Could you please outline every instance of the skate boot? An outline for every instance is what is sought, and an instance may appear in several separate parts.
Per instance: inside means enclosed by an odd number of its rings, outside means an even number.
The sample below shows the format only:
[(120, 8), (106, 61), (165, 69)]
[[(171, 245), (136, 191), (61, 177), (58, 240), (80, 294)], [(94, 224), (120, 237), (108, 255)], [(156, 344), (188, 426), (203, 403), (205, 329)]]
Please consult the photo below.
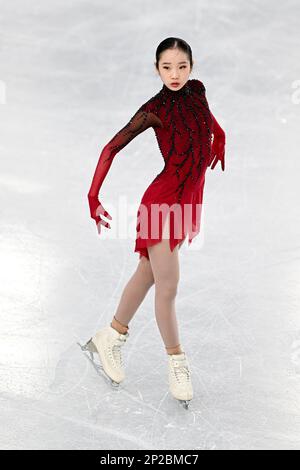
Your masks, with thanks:
[(168, 355), (169, 361), (169, 384), (170, 390), (173, 396), (183, 405), (185, 409), (188, 409), (189, 402), (193, 397), (193, 390), (191, 381), (189, 365), (185, 352), (183, 352), (180, 354)]
[(121, 348), (125, 343), (130, 333), (121, 334), (109, 325), (99, 330), (84, 346), (80, 345), (82, 350), (90, 353), (92, 362), (94, 362), (93, 354), (98, 352), (103, 369), (105, 373), (111, 381), (113, 386), (118, 387), (120, 383), (124, 380), (125, 376), (121, 351)]

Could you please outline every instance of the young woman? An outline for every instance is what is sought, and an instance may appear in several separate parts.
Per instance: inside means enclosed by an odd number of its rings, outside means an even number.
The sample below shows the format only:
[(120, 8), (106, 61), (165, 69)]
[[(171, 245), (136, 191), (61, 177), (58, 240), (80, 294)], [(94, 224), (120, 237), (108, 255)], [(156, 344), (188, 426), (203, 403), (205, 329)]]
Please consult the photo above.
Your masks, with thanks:
[(205, 87), (199, 79), (189, 79), (193, 64), (191, 47), (183, 39), (170, 37), (161, 42), (156, 51), (156, 69), (163, 83), (161, 90), (140, 107), (125, 126), (112, 138), (102, 150), (88, 195), (90, 213), (101, 234), (101, 224), (110, 229), (110, 224), (102, 219), (100, 214), (112, 219), (98, 198), (100, 188), (116, 154), (138, 135), (150, 127), (154, 129), (160, 151), (164, 160), (164, 168), (154, 179), (144, 193), (138, 211), (137, 234), (134, 251), (139, 253), (139, 263), (135, 272), (124, 289), (117, 309), (110, 324), (99, 331), (85, 345), (86, 350), (99, 353), (104, 370), (114, 383), (119, 384), (125, 377), (121, 353), (121, 347), (129, 336), (128, 325), (152, 285), (155, 284), (155, 316), (168, 356), (170, 390), (174, 397), (182, 401), (186, 407), (193, 394), (189, 365), (185, 352), (180, 344), (175, 308), (175, 300), (179, 278), (178, 250), (187, 236), (190, 245), (192, 240), (199, 232), (205, 173), (209, 165), (213, 169), (219, 159), (224, 172), (225, 134), (210, 111), (205, 94)]

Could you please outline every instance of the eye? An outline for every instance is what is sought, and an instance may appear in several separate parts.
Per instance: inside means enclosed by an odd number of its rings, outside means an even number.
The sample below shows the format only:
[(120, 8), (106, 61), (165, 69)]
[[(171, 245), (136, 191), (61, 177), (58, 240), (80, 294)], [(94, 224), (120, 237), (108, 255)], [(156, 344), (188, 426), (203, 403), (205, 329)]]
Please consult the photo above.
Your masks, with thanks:
[[(169, 69), (169, 67), (164, 66), (163, 68), (165, 69)], [(181, 66), (180, 69), (182, 68), (186, 68), (186, 66)]]

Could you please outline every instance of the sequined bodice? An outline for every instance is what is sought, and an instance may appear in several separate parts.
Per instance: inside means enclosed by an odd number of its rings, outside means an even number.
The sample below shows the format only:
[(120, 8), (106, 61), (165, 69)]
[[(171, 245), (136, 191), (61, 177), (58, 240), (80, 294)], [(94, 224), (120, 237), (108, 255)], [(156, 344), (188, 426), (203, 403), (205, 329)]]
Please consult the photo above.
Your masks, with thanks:
[(184, 190), (195, 188), (203, 175), (210, 157), (211, 139), (215, 120), (209, 109), (205, 94), (205, 88), (202, 82), (196, 79), (189, 79), (180, 90), (171, 90), (164, 84), (160, 91), (141, 106), (123, 128), (106, 144), (101, 153), (89, 193), (90, 198), (96, 197), (115, 155), (135, 137), (150, 127), (154, 129), (160, 151), (164, 160), (164, 168), (156, 178), (164, 177), (172, 184), (178, 201), (180, 201)]
[(184, 86), (179, 90), (173, 91), (164, 85), (158, 94), (149, 100), (142, 108), (147, 112), (151, 112), (157, 116), (162, 123), (154, 128), (160, 150), (165, 162), (165, 166), (161, 173), (168, 173), (171, 177), (176, 176), (175, 191), (178, 195), (178, 201), (182, 196), (184, 188), (189, 187), (194, 188), (201, 177), (203, 170), (203, 166), (207, 164), (208, 158), (210, 153), (212, 120), (208, 104), (205, 95), (205, 89), (202, 83), (197, 80), (188, 80)]

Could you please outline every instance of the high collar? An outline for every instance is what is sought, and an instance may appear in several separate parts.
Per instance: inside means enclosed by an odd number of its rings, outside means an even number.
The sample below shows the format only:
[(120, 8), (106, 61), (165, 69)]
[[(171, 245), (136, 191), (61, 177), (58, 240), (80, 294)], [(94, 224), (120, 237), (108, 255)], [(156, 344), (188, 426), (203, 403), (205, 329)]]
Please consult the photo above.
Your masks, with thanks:
[(188, 80), (183, 87), (182, 87), (178, 90), (175, 89), (173, 90), (169, 88), (164, 84), (163, 83), (163, 87), (161, 89), (161, 93), (165, 96), (169, 96), (173, 98), (175, 98), (179, 96), (190, 94), (191, 90), (189, 84), (190, 80)]

